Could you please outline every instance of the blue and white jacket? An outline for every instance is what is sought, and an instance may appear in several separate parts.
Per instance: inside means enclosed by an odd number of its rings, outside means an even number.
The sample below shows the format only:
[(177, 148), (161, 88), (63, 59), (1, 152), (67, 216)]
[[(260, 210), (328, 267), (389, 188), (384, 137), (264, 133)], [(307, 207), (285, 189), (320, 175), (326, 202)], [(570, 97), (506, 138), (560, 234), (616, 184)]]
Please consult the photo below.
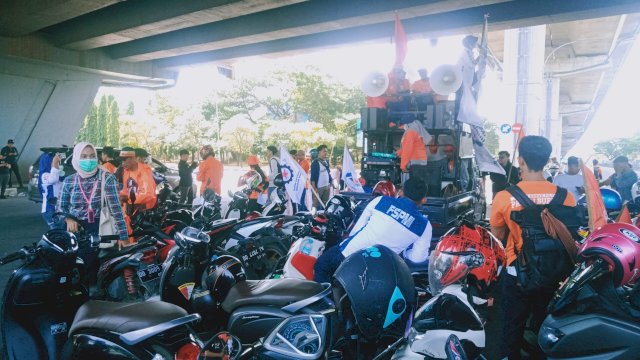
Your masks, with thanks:
[[(407, 198), (395, 198), (384, 196), (380, 196), (368, 204), (352, 230), (349, 237), (339, 244), (340, 249), (345, 258), (362, 249), (378, 244), (383, 245), (398, 253), (404, 252), (404, 257), (413, 262), (422, 262), (427, 261), (432, 234), (432, 227), (427, 218), (420, 213), (416, 204)], [(412, 245), (412, 249), (407, 249)]]

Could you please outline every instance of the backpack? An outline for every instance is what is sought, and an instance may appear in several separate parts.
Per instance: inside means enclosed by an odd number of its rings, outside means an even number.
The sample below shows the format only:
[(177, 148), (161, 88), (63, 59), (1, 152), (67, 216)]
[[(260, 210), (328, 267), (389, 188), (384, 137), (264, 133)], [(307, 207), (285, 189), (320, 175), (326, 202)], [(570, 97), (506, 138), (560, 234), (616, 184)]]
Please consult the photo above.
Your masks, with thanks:
[[(537, 205), (518, 187), (514, 185), (506, 189), (524, 208), (518, 211), (512, 211), (511, 220), (515, 222), (521, 227), (523, 243), (520, 252), (516, 252), (517, 257), (515, 262), (518, 286), (526, 293), (548, 293), (557, 290), (559, 284), (573, 271), (577, 249), (574, 240), (577, 236), (577, 231), (581, 223), (576, 212), (575, 207), (563, 205), (567, 195), (567, 189), (558, 187), (556, 193), (550, 203), (546, 205)], [(561, 227), (562, 234), (556, 229), (549, 229), (548, 219), (553, 218), (555, 228)]]

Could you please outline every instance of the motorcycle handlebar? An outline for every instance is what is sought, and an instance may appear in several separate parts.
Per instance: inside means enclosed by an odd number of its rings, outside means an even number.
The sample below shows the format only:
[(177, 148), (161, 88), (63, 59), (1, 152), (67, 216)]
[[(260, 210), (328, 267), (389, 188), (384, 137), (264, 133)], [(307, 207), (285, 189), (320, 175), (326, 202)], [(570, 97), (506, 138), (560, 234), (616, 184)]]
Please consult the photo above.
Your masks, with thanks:
[(0, 259), (0, 265), (5, 265), (14, 261), (22, 259), (29, 255), (29, 250), (26, 248), (21, 248), (21, 249), (13, 253), (7, 255), (1, 258)]

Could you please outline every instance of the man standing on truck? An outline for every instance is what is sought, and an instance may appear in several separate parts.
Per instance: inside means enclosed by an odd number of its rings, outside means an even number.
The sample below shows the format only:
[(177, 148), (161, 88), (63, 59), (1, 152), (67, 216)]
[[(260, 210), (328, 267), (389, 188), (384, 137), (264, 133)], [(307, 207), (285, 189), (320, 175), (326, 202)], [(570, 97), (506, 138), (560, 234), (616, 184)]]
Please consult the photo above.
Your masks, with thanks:
[(400, 167), (403, 174), (402, 179), (403, 183), (409, 177), (418, 177), (427, 183), (427, 154), (425, 145), (432, 138), (426, 130), (421, 122), (415, 119), (414, 115), (404, 115), (400, 122), (404, 127), (405, 132), (401, 140), (401, 146), (396, 154), (401, 158)]

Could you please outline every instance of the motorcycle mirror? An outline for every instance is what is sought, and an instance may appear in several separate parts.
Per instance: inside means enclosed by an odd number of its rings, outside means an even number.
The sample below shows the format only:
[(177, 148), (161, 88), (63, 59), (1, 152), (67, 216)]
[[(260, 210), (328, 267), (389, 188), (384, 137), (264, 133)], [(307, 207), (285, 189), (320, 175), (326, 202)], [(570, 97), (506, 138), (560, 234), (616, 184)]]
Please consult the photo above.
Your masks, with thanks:
[(235, 360), (239, 358), (241, 353), (242, 347), (240, 339), (229, 332), (224, 331), (216, 334), (207, 342), (198, 356), (198, 360)]

